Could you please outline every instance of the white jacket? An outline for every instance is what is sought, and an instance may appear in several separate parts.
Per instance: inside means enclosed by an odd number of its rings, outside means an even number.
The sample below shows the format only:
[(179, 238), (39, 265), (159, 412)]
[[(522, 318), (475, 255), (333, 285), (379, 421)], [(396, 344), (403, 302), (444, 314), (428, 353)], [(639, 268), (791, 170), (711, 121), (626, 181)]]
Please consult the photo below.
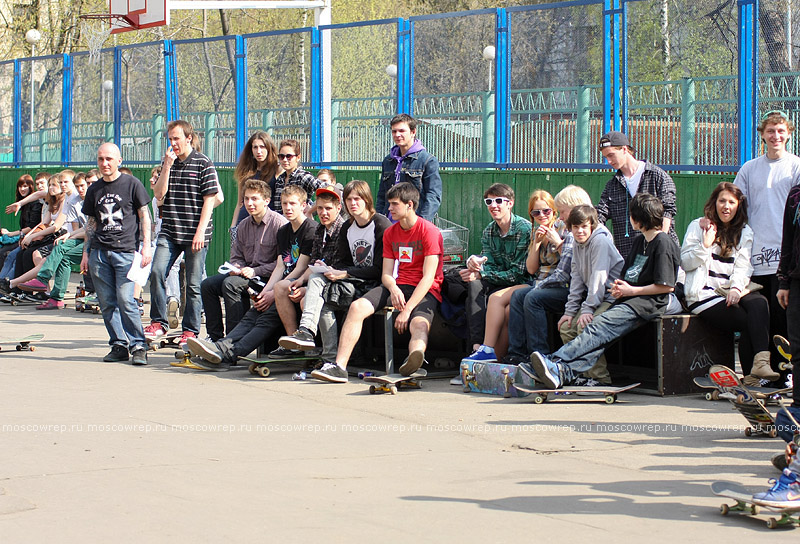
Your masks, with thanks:
[[(686, 277), (684, 286), (686, 303), (690, 305), (698, 301), (700, 292), (707, 282), (708, 276), (708, 266), (712, 257), (711, 248), (703, 247), (703, 232), (700, 226), (700, 219), (695, 219), (689, 226), (681, 250), (681, 266), (686, 273)], [(731, 275), (729, 288), (738, 288), (741, 292), (748, 285), (753, 269), (751, 258), (754, 234), (749, 225), (745, 225), (742, 231), (739, 246), (733, 249), (734, 265), (733, 274)]]

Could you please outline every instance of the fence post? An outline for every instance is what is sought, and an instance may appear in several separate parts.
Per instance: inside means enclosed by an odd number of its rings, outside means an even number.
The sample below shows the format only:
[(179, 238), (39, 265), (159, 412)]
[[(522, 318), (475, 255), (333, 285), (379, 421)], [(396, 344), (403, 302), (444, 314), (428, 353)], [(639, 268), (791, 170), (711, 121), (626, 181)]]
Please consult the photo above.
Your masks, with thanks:
[(589, 111), (591, 98), (591, 89), (587, 86), (579, 86), (577, 90), (576, 132), (576, 146), (575, 163), (589, 163), (590, 134), (590, 115)]
[(217, 118), (215, 113), (211, 112), (212, 113), (206, 113), (204, 123), (206, 144), (204, 150), (206, 155), (212, 162), (216, 162), (216, 138), (217, 134), (216, 125)]
[(340, 102), (337, 100), (331, 100), (331, 138), (330, 161), (333, 162), (337, 162), (339, 154), (338, 144), (339, 140), (338, 135), (339, 124)]
[(18, 167), (23, 160), (22, 135), (22, 106), (21, 83), (20, 64), (19, 59), (14, 59), (13, 64), (13, 159), (14, 167)]
[(122, 150), (121, 137), (121, 110), (122, 82), (122, 61), (121, 50), (118, 46), (114, 48), (113, 55), (114, 60), (113, 71), (113, 142)]
[(311, 111), (310, 128), (311, 132), (310, 137), (310, 163), (317, 164), (322, 161), (323, 154), (322, 119), (322, 84), (323, 80), (322, 65), (322, 60), (320, 54), (320, 31), (318, 27), (312, 27), (311, 32)]
[(397, 77), (397, 113), (406, 113), (413, 116), (413, 22), (400, 18), (398, 22), (397, 49), (398, 72)]
[(757, 94), (758, 56), (758, 25), (757, 0), (738, 0), (739, 41), (738, 48), (738, 105), (739, 121), (738, 125), (739, 139), (739, 164), (743, 164), (754, 157), (756, 153), (756, 140), (754, 136), (757, 124), (758, 99)]
[(235, 107), (235, 147), (236, 145), (235, 158), (239, 156), (247, 141), (248, 125), (247, 62), (247, 44), (245, 39), (240, 35), (236, 35), (235, 42), (235, 92), (236, 96)]
[(153, 144), (152, 146), (153, 156), (152, 158), (154, 162), (159, 162), (163, 156), (164, 152), (163, 147), (165, 140), (162, 136), (165, 124), (165, 119), (163, 114), (156, 114), (153, 118), (152, 128), (153, 126), (152, 139)]
[(62, 106), (61, 155), (60, 160), (65, 167), (71, 162), (72, 151), (71, 138), (72, 133), (73, 107), (72, 96), (73, 98), (73, 84), (72, 57), (68, 54), (63, 54), (62, 95)]
[(493, 162), (504, 164), (508, 162), (508, 140), (510, 123), (509, 122), (509, 75), (510, 65), (508, 12), (504, 9), (498, 8), (496, 16), (496, 51), (495, 74), (495, 97), (494, 110), (495, 114), (494, 131), (494, 157), (484, 156), (484, 162)]
[[(177, 75), (175, 63), (174, 44), (171, 40), (164, 40), (163, 44), (165, 79), (165, 98), (166, 120), (171, 121), (179, 119), (180, 112), (179, 107), (179, 102), (177, 90)], [(119, 85), (115, 81), (115, 92)]]
[(621, 130), (620, 111), (620, 61), (620, 17), (619, 0), (604, 0), (603, 23), (604, 32), (603, 47), (603, 67), (604, 77), (603, 102), (604, 132), (612, 130)]
[(682, 85), (681, 122), (681, 136), (680, 165), (694, 165), (696, 157), (696, 128), (695, 105), (695, 83), (693, 78), (682, 78)]

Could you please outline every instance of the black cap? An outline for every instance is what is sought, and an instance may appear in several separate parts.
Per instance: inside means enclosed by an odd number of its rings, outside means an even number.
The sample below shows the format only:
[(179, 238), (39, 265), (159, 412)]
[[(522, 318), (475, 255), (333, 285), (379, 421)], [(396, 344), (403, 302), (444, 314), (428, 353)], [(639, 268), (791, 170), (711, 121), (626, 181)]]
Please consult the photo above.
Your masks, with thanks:
[(615, 147), (631, 147), (630, 141), (624, 133), (617, 131), (611, 131), (601, 136), (599, 143), (599, 147), (602, 151), (603, 148), (612, 146)]

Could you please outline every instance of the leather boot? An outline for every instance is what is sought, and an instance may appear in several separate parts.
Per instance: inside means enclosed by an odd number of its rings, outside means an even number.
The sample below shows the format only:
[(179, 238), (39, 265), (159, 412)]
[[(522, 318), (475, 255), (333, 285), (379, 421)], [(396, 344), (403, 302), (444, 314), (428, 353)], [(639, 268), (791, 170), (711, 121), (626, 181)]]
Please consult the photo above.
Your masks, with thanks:
[(772, 370), (770, 363), (770, 355), (769, 351), (763, 351), (757, 353), (754, 357), (751, 374), (758, 377), (773, 381), (779, 378), (780, 374)]

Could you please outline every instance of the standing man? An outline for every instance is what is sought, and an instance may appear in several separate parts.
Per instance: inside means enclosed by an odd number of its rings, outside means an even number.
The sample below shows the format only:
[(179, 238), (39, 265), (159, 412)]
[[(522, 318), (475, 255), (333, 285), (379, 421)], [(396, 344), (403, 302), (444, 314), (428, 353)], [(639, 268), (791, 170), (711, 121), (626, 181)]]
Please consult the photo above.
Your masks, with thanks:
[(182, 322), (182, 335), (178, 341), (182, 346), (188, 337), (196, 337), (200, 330), (201, 312), (201, 295), (200, 286), (205, 265), (205, 260), (213, 230), (211, 217), (219, 189), (217, 173), (210, 159), (196, 150), (196, 137), (190, 124), (182, 119), (167, 124), (167, 133), (170, 144), (163, 159), (161, 173), (153, 188), (154, 196), (164, 203), (162, 207), (162, 226), (157, 242), (151, 274), (151, 323), (145, 328), (145, 334), (151, 338), (156, 338), (166, 333), (168, 325), (166, 306), (166, 274), (183, 252), (186, 272), (186, 307)]
[(81, 266), (82, 273), (91, 270), (105, 325), (110, 337), (111, 351), (103, 358), (105, 362), (127, 361), (131, 352), (133, 365), (147, 365), (145, 338), (137, 303), (133, 296), (134, 282), (126, 277), (133, 263), (136, 250), (142, 242), (141, 267), (145, 267), (151, 262), (150, 247), (151, 220), (148, 209), (149, 197), (142, 183), (131, 175), (121, 174), (118, 170), (122, 160), (119, 148), (111, 143), (103, 143), (98, 150), (98, 166), (103, 178), (88, 188), (83, 206), (83, 212), (86, 217), (85, 236)]
[[(440, 206), (442, 195), (442, 183), (439, 173), (438, 159), (428, 152), (416, 136), (417, 120), (406, 114), (398, 114), (390, 122), (393, 140), (395, 144), (386, 158), (382, 161), (382, 174), (377, 196), (377, 212), (388, 216), (387, 192), (393, 186), (402, 182), (410, 182), (419, 192), (419, 207), (415, 209), (416, 215), (432, 222)], [(389, 217), (394, 221), (399, 220)]]
[[(800, 158), (787, 151), (786, 147), (794, 129), (794, 125), (785, 113), (780, 111), (770, 111), (764, 115), (757, 128), (767, 153), (745, 163), (733, 181), (742, 191), (747, 200), (749, 223), (753, 230), (754, 236), (751, 260), (754, 270), (750, 280), (763, 286), (763, 293), (769, 302), (770, 318), (770, 336), (779, 335), (786, 337), (787, 333), (786, 313), (776, 298), (779, 289), (778, 270), (781, 254), (784, 212), (790, 190), (800, 183)], [(776, 364), (782, 359), (774, 346), (770, 346), (771, 362)]]
[(676, 244), (680, 245), (675, 231), (673, 218), (677, 215), (676, 200), (676, 187), (671, 177), (661, 169), (647, 161), (637, 160), (634, 155), (635, 151), (632, 147), (627, 136), (619, 131), (611, 131), (601, 137), (599, 144), (601, 153), (611, 167), (617, 170), (615, 175), (607, 184), (596, 207), (600, 224), (604, 226), (609, 218), (612, 222), (614, 243), (624, 259), (632, 247), (633, 239), (640, 234), (631, 228), (629, 208), (631, 199), (638, 194), (649, 193), (659, 198), (663, 205), (664, 215), (662, 232), (668, 233)]

